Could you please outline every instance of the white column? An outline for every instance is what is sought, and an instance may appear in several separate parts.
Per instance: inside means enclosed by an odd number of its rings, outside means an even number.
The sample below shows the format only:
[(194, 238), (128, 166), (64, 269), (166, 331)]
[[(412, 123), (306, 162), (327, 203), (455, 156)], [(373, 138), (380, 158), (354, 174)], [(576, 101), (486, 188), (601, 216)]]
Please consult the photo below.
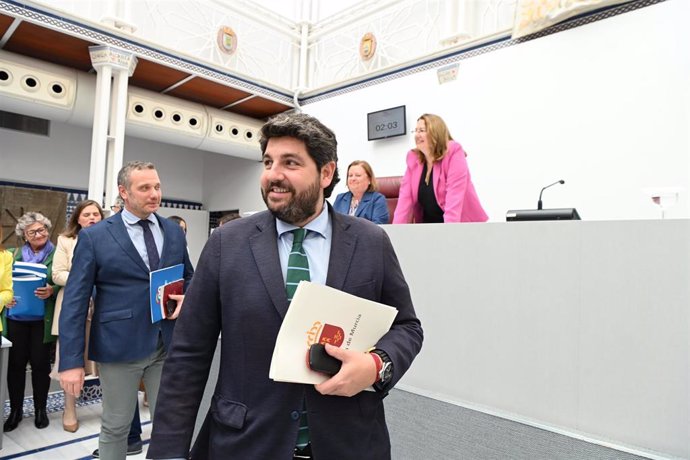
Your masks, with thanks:
[(469, 26), (471, 18), (468, 17), (468, 0), (447, 0), (444, 5), (444, 17), (441, 43), (446, 46), (452, 46), (470, 39), (472, 35)]
[(103, 66), (98, 70), (97, 80), (92, 137), (91, 156), (89, 180), (88, 198), (102, 204), (104, 187), (105, 163), (105, 157), (107, 137), (112, 69), (108, 66)]
[(299, 77), (298, 82), (298, 89), (303, 90), (307, 88), (308, 82), (307, 78), (308, 76), (308, 54), (309, 42), (308, 40), (310, 24), (305, 21), (300, 24), (300, 31), (301, 35), (300, 44), (299, 67), (298, 73)]
[[(104, 205), (106, 210), (112, 203), (117, 193), (117, 174), (123, 163), (123, 154), (125, 123), (127, 106), (127, 95), (128, 79), (132, 74), (136, 66), (137, 60), (133, 54), (107, 46), (94, 46), (89, 48), (92, 63), (98, 74), (97, 78), (96, 99), (92, 140), (92, 148), (88, 197)], [(111, 81), (114, 75), (115, 81), (114, 88)], [(106, 191), (106, 199), (103, 203), (103, 195)]]
[(106, 170), (106, 206), (110, 206), (118, 195), (117, 174), (123, 165), (125, 126), (128, 97), (128, 79), (130, 75), (124, 70), (117, 70), (114, 75), (114, 82), (111, 101), (111, 110), (110, 127), (108, 147), (108, 166)]

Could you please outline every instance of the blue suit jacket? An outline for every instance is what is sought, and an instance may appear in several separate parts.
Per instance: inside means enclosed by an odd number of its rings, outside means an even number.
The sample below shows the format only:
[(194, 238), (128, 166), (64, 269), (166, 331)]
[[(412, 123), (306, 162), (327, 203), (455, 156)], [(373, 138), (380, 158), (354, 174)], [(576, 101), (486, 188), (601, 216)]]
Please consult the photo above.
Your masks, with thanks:
[[(89, 343), (89, 359), (99, 362), (123, 362), (142, 359), (155, 351), (161, 332), (165, 345), (171, 341), (175, 320), (165, 320), (151, 324), (149, 289), (149, 270), (134, 246), (119, 213), (101, 222), (80, 232), (73, 259), (72, 268), (67, 282), (59, 321), (60, 357), (60, 371), (84, 366), (85, 327), (90, 298), (95, 286), (96, 294)], [(187, 285), (191, 279), (193, 271), (188, 255), (184, 233), (177, 224), (157, 215), (164, 234), (164, 244), (160, 261), (160, 268), (184, 263), (184, 277)]]
[[(311, 385), (277, 382), (268, 378), (276, 337), (289, 306), (279, 259), (275, 218), (266, 211), (223, 225), (212, 234), (201, 255), (193, 281), (190, 286), (164, 367), (151, 442), (148, 452), (148, 458), (187, 458), (197, 413), (221, 330), (219, 375), (209, 411), (190, 458), (209, 460), (225, 458), (291, 460), (297, 436), (300, 409), (306, 400), (313, 453), (316, 459), (384, 460), (390, 458), (390, 441), (385, 421), (383, 399), (386, 393), (364, 391), (352, 397), (323, 396)], [(331, 208), (332, 230), (331, 252), (326, 284), (348, 293), (396, 307), (399, 311), (390, 330), (376, 345), (389, 355), (394, 365), (394, 374), (385, 391), (402, 377), (421, 348), (423, 335), (420, 323), (415, 314), (409, 291), (390, 241), (383, 229), (365, 220), (336, 213)]]
[[(371, 221), (377, 224), (389, 224), (389, 212), (385, 198), (380, 192), (365, 192), (361, 200), (355, 213), (355, 217), (361, 217)], [(352, 192), (348, 192), (337, 195), (333, 208), (338, 212), (342, 214), (349, 214), (350, 205), (353, 197)]]

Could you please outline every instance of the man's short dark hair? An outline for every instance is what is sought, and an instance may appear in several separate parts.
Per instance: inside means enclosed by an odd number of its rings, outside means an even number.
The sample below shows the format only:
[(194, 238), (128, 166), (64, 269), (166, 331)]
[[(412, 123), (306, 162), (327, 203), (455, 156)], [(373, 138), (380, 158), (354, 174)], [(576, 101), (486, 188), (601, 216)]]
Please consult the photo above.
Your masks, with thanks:
[(153, 163), (140, 161), (130, 161), (124, 165), (121, 169), (118, 174), (118, 185), (122, 185), (126, 190), (130, 191), (131, 181), (131, 172), (135, 170), (155, 170), (155, 167)]
[(226, 223), (239, 218), (242, 217), (237, 213), (229, 213), (222, 215), (218, 220), (217, 224), (219, 225), (217, 226), (221, 226)]
[(318, 120), (312, 116), (302, 113), (294, 113), (290, 114), (280, 114), (273, 117), (261, 128), (261, 137), (260, 142), (262, 153), (264, 153), (269, 139), (279, 137), (290, 137), (303, 141), (308, 153), (315, 162), (319, 172), (328, 163), (332, 161), (336, 163), (336, 167), (333, 178), (329, 186), (324, 189), (324, 198), (330, 197), (335, 186), (340, 180), (337, 167), (337, 142), (335, 134)]

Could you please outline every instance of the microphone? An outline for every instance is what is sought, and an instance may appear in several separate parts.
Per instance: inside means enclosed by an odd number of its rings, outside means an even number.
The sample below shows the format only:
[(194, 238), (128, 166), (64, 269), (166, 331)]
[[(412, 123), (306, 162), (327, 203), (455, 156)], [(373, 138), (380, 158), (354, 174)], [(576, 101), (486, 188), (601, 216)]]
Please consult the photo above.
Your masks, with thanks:
[(565, 183), (564, 180), (560, 180), (544, 187), (541, 191), (539, 196), (537, 209), (540, 210), (542, 210), (542, 194), (544, 190), (557, 184), (563, 184)]

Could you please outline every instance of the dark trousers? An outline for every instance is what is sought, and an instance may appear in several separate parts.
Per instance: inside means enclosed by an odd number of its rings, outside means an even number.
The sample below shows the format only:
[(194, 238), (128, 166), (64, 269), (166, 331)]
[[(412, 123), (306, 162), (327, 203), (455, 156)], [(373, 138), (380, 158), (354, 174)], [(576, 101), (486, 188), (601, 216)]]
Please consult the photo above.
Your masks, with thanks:
[(44, 330), (43, 320), (33, 321), (17, 321), (7, 318), (7, 337), (12, 343), (9, 353), (7, 381), (11, 411), (17, 411), (22, 409), (25, 389), (26, 369), (27, 363), (31, 363), (31, 375), (34, 403), (34, 409), (46, 409), (47, 399), (50, 383), (50, 344), (43, 344)]
[(139, 410), (139, 406), (137, 402), (135, 410), (130, 429), (128, 436), (128, 445), (131, 444), (142, 441), (141, 437), (142, 431)]

